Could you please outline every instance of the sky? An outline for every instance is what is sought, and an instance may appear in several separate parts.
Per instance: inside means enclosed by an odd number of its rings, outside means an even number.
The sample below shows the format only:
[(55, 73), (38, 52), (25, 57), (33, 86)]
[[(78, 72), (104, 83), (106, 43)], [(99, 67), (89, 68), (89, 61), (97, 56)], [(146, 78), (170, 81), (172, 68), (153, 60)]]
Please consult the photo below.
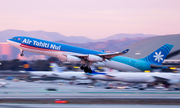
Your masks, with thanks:
[(107, 37), (115, 34), (122, 33), (134, 34), (135, 33), (152, 34), (159, 35), (172, 34), (176, 34), (180, 33), (180, 0), (0, 0), (0, 31), (11, 29), (30, 31), (42, 30), (49, 32), (57, 32), (63, 35), (68, 36), (84, 36), (88, 38), (94, 39), (98, 39)]

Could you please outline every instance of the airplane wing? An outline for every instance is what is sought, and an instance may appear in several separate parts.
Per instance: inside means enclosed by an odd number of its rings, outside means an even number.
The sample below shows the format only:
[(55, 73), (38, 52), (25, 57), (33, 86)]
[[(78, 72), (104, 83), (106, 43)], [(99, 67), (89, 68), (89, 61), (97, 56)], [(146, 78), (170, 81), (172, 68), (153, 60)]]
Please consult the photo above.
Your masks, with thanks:
[(156, 80), (156, 82), (160, 82), (164, 84), (168, 87), (170, 85), (176, 85), (180, 83), (180, 81), (177, 79), (170, 79), (162, 77), (157, 76), (153, 76)]
[(106, 74), (105, 76), (108, 78), (112, 78), (116, 76), (114, 76)]
[[(109, 53), (103, 54), (93, 55), (93, 57), (97, 56), (103, 58), (103, 62), (105, 59), (110, 59), (116, 56), (122, 55), (126, 54), (129, 50), (130, 49), (127, 49), (121, 52)], [(81, 59), (85, 59), (84, 60), (88, 59), (89, 55), (73, 55)]]
[(125, 50), (121, 52), (118, 52), (105, 54), (99, 54), (98, 56), (108, 59), (110, 59), (116, 56), (127, 54), (126, 53), (130, 50), (128, 49)]
[(55, 73), (51, 74), (56, 77), (59, 77), (59, 75)]

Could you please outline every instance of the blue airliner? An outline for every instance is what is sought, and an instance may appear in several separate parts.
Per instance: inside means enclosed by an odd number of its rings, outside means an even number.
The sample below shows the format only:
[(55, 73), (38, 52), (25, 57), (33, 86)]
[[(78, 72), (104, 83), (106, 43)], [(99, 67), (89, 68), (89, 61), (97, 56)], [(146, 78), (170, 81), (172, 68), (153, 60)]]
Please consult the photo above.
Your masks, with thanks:
[(82, 64), (81, 69), (83, 69), (87, 74), (87, 72), (91, 73), (92, 71), (90, 67), (92, 65), (101, 65), (122, 71), (141, 71), (150, 70), (156, 68), (165, 68), (164, 66), (160, 66), (170, 51), (173, 47), (174, 46), (170, 44), (166, 44), (161, 47), (146, 57), (141, 59), (136, 59), (120, 56), (121, 55), (125, 54), (130, 50), (128, 49), (127, 49), (121, 52), (111, 53), (106, 53), (101, 51), (97, 51), (83, 48), (72, 46), (54, 42), (44, 40), (30, 37), (18, 36), (15, 37), (7, 40), (11, 45), (21, 50), (21, 54), (19, 55), (24, 56), (23, 51), (27, 51), (42, 54), (59, 58), (62, 61), (74, 62), (78, 62)]

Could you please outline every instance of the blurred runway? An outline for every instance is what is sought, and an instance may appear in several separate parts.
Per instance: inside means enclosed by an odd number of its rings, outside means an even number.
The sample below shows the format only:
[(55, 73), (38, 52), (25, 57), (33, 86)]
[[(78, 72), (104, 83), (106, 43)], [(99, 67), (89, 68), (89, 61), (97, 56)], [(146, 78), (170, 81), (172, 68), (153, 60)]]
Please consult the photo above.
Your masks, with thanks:
[(83, 105), (75, 104), (71, 105), (73, 104), (70, 105), (60, 104), (0, 104), (0, 108), (82, 108), (86, 107), (87, 108), (111, 108), (109, 107), (116, 108), (158, 108), (156, 107), (161, 108), (179, 108), (179, 105), (97, 105), (87, 104)]
[[(7, 99), (11, 98), (24, 99), (43, 99), (41, 98), (48, 99), (52, 98), (57, 99), (57, 98), (66, 99), (95, 99), (93, 98), (100, 99), (180, 99), (180, 91), (169, 91), (153, 89), (142, 90), (132, 89), (105, 89), (102, 87), (98, 87), (90, 88), (89, 89), (87, 85), (68, 85), (70, 84), (64, 85), (59, 85), (56, 83), (47, 83), (29, 82), (21, 82), (5, 81), (11, 84), (7, 85), (7, 88), (0, 88), (0, 99)], [(49, 91), (45, 90), (48, 88), (53, 88), (57, 90), (58, 91)]]
[[(47, 83), (29, 82), (21, 82), (5, 81), (11, 84), (7, 85), (7, 88), (0, 88), (0, 98), (55, 98), (59, 97), (64, 98), (150, 98), (161, 98), (166, 99), (164, 98), (171, 99), (180, 99), (180, 91), (168, 91), (151, 89), (142, 91), (135, 89), (105, 89), (102, 87), (98, 87), (90, 88), (89, 89), (87, 85), (59, 85), (56, 83)], [(45, 90), (48, 88), (53, 88), (57, 90), (58, 91), (49, 91)]]

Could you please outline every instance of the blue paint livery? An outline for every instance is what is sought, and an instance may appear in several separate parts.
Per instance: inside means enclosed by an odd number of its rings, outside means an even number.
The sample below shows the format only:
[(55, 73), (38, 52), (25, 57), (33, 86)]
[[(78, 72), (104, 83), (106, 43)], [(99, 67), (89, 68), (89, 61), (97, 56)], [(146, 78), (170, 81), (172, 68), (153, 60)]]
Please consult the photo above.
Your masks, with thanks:
[[(170, 51), (173, 47), (175, 45), (168, 44), (166, 44), (164, 45), (152, 53), (146, 57), (141, 59), (135, 59), (121, 56), (117, 56), (111, 59), (111, 60), (126, 64), (141, 70), (141, 71), (150, 70), (151, 70), (151, 64), (157, 65), (161, 65), (164, 60)], [(163, 54), (162, 61), (161, 59), (158, 63), (158, 60), (155, 61), (156, 58), (153, 56), (156, 56), (156, 53), (161, 54), (159, 53), (160, 51), (162, 56)]]
[[(16, 36), (18, 37), (13, 37), (15, 38), (9, 39), (9, 40), (17, 42), (23, 44), (33, 47), (41, 48), (46, 49), (55, 50), (57, 49), (50, 48), (51, 45), (61, 46), (61, 48), (57, 50), (62, 51), (69, 52), (84, 54), (105, 54), (104, 52), (91, 50), (83, 48), (81, 48), (77, 47), (64, 44), (53, 42), (48, 41), (34, 38), (21, 36)], [(39, 42), (40, 44), (40, 42), (49, 44), (49, 47), (42, 47), (44, 46), (39, 45), (39, 46), (34, 43), (36, 43), (35, 41)], [(26, 39), (27, 41), (28, 39), (30, 43), (27, 42), (27, 43), (22, 42)]]
[(106, 73), (98, 72), (95, 71), (97, 70), (92, 70), (92, 73), (85, 73), (88, 75), (106, 75)]

